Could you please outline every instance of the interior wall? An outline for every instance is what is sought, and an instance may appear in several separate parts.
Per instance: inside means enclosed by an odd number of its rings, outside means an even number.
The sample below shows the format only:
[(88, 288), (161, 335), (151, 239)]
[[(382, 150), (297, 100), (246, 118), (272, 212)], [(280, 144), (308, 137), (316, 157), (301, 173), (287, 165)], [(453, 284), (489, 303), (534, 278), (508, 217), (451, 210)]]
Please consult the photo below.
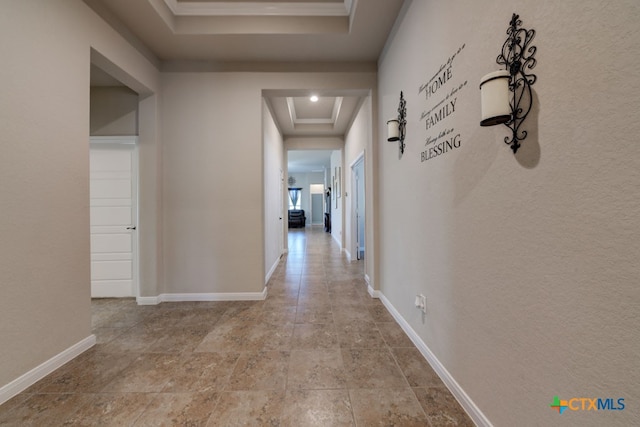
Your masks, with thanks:
[[(407, 149), (399, 159), (396, 145), (384, 142), (385, 124), (378, 120), (379, 140), (380, 289), (475, 404), (494, 425), (557, 425), (559, 416), (570, 425), (638, 425), (640, 413), (631, 404), (640, 400), (640, 371), (635, 368), (640, 347), (640, 297), (638, 260), (640, 256), (640, 171), (639, 121), (635, 118), (640, 100), (639, 55), (632, 55), (640, 41), (640, 3), (629, 0), (606, 4), (595, 0), (561, 2), (521, 0), (515, 9), (512, 1), (498, 0), (490, 4), (460, 0), (443, 2), (407, 1), (379, 64), (379, 117), (395, 117), (401, 90), (407, 102)], [(503, 126), (480, 128), (480, 78), (499, 68), (495, 61), (506, 38), (506, 31), (513, 11), (519, 13), (524, 27), (537, 31), (532, 45), (537, 45), (533, 109), (524, 126), (530, 133), (515, 156), (503, 141), (509, 131)], [(627, 409), (607, 411), (568, 411), (561, 415), (549, 408), (554, 396), (625, 399)], [(417, 292), (427, 296), (427, 313), (424, 318), (412, 303)], [(439, 153), (436, 144), (457, 137), (458, 147)], [(433, 124), (428, 118), (453, 101), (454, 105)], [(433, 76), (441, 76), (441, 83), (427, 89)]]
[(128, 88), (124, 87), (91, 87), (90, 94), (90, 132), (91, 136), (127, 136), (138, 135), (138, 105), (139, 99), (137, 93)]
[(269, 273), (278, 264), (281, 254), (281, 244), (283, 237), (283, 228), (285, 217), (282, 201), (287, 197), (284, 182), (285, 169), (283, 163), (283, 140), (269, 109), (263, 99), (262, 116), (264, 157), (264, 210), (265, 244), (265, 266), (267, 273), (265, 284), (268, 280)]
[[(356, 225), (352, 220), (352, 205), (356, 203), (352, 196), (353, 190), (351, 165), (360, 155), (365, 154), (365, 162), (371, 164), (371, 153), (373, 152), (372, 123), (372, 119), (371, 115), (372, 111), (371, 97), (366, 97), (363, 102), (357, 115), (345, 138), (345, 170), (344, 177), (345, 183), (344, 190), (348, 193), (345, 198), (345, 247), (351, 252), (355, 246), (355, 237), (352, 228)], [(369, 277), (373, 277), (374, 274), (371, 263), (365, 257), (365, 274)], [(373, 216), (373, 206), (367, 206), (365, 197), (365, 203), (364, 210)], [(373, 237), (373, 228), (369, 226), (367, 236)], [(350, 253), (351, 259), (355, 261), (358, 255), (355, 253)], [(365, 252), (371, 250), (370, 255), (373, 255), (373, 245), (371, 244)], [(362, 176), (363, 183), (366, 176)], [(369, 239), (364, 239), (366, 244)]]
[(336, 185), (332, 186), (331, 217), (331, 234), (333, 238), (339, 245), (341, 250), (344, 249), (343, 225), (344, 221), (343, 211), (344, 201), (344, 188), (343, 157), (342, 150), (336, 150), (331, 155), (331, 171), (330, 175), (336, 178), (334, 182), (338, 182), (338, 177), (340, 181), (340, 187)]
[[(309, 211), (312, 213), (309, 217), (311, 225), (324, 225), (325, 219), (325, 202), (326, 204), (325, 195), (325, 185), (322, 183), (309, 184), (310, 189), (311, 201), (309, 207)], [(324, 172), (321, 174), (324, 175)]]
[(0, 198), (3, 206), (0, 218), (0, 235), (4, 244), (0, 246), (0, 374), (0, 387), (10, 383), (39, 365), (91, 336), (90, 308), (89, 203), (90, 57), (91, 47), (98, 49), (153, 92), (158, 71), (81, 2), (25, 0), (3, 4), (3, 12), (0, 16), (0, 49), (4, 64), (0, 69), (0, 79), (6, 83), (0, 101), (0, 134), (3, 150), (0, 172)]
[(163, 275), (162, 256), (163, 246), (162, 225), (163, 221), (162, 204), (162, 164), (159, 122), (159, 95), (145, 95), (139, 102), (138, 106), (139, 126), (138, 147), (139, 177), (139, 191), (138, 198), (139, 206), (138, 242), (139, 252), (139, 292), (141, 297), (155, 297), (163, 287)]
[(307, 226), (311, 225), (310, 198), (310, 184), (323, 184), (324, 178), (324, 173), (322, 172), (312, 173), (289, 173), (288, 177), (295, 177), (296, 183), (292, 186), (302, 188), (300, 197), (301, 209), (305, 210), (306, 224)]
[(210, 72), (190, 73), (171, 72), (162, 74), (161, 130), (163, 143), (163, 189), (164, 293), (251, 293), (263, 291), (265, 274), (263, 202), (264, 181), (263, 170), (262, 106), (263, 90), (279, 90), (296, 88), (364, 89), (375, 87), (375, 73), (256, 73)]

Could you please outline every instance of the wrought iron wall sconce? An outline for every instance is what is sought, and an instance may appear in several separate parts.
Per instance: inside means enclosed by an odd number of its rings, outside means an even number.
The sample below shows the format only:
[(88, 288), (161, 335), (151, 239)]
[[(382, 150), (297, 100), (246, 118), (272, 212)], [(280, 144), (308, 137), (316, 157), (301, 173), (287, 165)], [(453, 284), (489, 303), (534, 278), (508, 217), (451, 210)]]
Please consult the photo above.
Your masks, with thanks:
[(504, 124), (512, 131), (512, 135), (505, 137), (504, 142), (509, 145), (515, 154), (527, 135), (527, 131), (519, 129), (531, 110), (533, 101), (531, 86), (536, 82), (537, 76), (527, 72), (535, 67), (537, 61), (534, 57), (537, 47), (530, 45), (535, 35), (535, 30), (521, 28), (522, 22), (518, 15), (514, 13), (506, 32), (508, 36), (496, 61), (498, 65), (504, 65), (506, 69), (490, 73), (483, 77), (480, 84), (482, 108), (482, 117), (481, 126), (489, 126)]
[(399, 141), (400, 156), (402, 156), (404, 152), (405, 148), (406, 120), (406, 102), (403, 96), (403, 92), (401, 90), (400, 96), (400, 100), (398, 110), (398, 119), (394, 118), (387, 121), (388, 141), (392, 142), (395, 141)]

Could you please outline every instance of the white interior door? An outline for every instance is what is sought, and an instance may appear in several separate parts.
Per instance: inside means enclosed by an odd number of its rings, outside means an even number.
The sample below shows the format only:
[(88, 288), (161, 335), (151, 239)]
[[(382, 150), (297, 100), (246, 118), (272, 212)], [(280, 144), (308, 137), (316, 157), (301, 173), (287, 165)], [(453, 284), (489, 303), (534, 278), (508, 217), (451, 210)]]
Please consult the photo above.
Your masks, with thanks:
[(364, 161), (361, 156), (352, 166), (352, 189), (354, 196), (352, 200), (352, 212), (354, 228), (355, 240), (356, 259), (360, 260), (364, 259), (365, 251), (365, 207), (364, 170)]
[(284, 227), (285, 221), (284, 219), (286, 212), (284, 205), (284, 196), (283, 198), (284, 190), (284, 173), (282, 169), (280, 169), (279, 196), (279, 204), (281, 212), (279, 216), (280, 224), (279, 242), (280, 256), (284, 255), (284, 239), (285, 229)]
[(137, 162), (135, 138), (92, 138), (90, 152), (90, 201), (91, 267), (91, 297), (127, 297), (136, 296), (137, 291), (136, 274), (136, 259), (137, 193), (136, 170)]

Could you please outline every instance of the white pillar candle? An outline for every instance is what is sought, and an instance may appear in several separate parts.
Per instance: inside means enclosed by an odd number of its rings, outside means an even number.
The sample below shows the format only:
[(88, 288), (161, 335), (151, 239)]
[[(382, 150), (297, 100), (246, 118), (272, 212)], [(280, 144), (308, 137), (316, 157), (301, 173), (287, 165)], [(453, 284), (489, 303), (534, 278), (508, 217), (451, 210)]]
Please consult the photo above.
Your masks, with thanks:
[(400, 139), (399, 120), (397, 119), (391, 119), (387, 121), (388, 133), (388, 141), (397, 141)]
[(482, 117), (481, 126), (490, 126), (508, 122), (511, 118), (511, 107), (509, 101), (509, 83), (510, 75), (507, 70), (500, 70), (488, 74), (483, 77), (480, 82)]

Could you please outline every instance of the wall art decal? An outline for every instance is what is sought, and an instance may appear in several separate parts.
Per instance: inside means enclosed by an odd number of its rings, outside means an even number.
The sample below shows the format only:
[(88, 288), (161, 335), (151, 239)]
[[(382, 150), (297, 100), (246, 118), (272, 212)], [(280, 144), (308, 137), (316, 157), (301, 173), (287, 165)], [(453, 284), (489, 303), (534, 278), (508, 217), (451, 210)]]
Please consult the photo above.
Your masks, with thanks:
[(441, 129), (444, 123), (450, 122), (450, 118), (460, 109), (459, 92), (467, 86), (467, 80), (454, 82), (457, 76), (455, 66), (455, 60), (463, 51), (467, 44), (462, 44), (438, 69), (427, 82), (421, 85), (418, 90), (418, 94), (422, 96), (426, 103), (426, 107), (421, 114), (420, 121), (424, 122), (424, 129), (426, 133), (424, 145), (425, 149), (420, 152), (421, 162), (425, 162), (457, 149), (461, 147), (462, 138), (460, 133), (456, 131), (454, 127), (448, 127)]

